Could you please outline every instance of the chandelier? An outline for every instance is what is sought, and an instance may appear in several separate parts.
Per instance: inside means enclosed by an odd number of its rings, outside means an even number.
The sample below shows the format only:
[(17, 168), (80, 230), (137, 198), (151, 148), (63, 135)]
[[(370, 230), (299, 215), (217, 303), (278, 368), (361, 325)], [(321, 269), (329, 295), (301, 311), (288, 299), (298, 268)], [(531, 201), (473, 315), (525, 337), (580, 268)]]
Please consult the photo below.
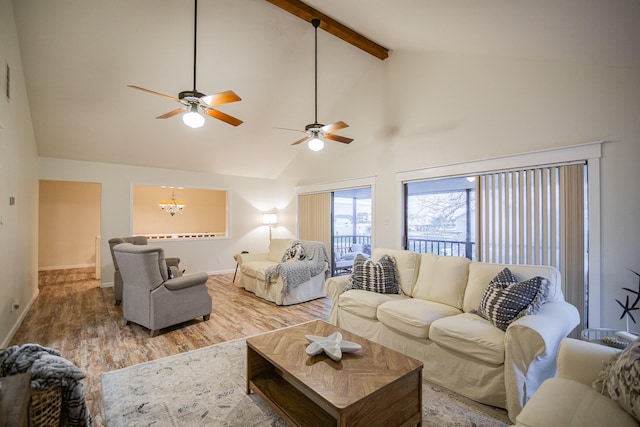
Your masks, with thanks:
[(160, 209), (168, 213), (173, 216), (177, 213), (182, 213), (184, 209), (185, 205), (183, 200), (176, 201), (175, 194), (173, 187), (172, 187), (172, 193), (169, 202), (164, 199), (160, 201), (159, 205)]

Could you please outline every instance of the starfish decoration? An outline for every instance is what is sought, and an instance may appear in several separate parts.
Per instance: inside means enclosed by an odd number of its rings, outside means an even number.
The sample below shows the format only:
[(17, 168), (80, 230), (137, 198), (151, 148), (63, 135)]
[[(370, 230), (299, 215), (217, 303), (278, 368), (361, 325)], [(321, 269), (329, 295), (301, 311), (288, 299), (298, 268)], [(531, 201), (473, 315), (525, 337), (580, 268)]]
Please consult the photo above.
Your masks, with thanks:
[(625, 287), (621, 288), (636, 295), (634, 302), (630, 306), (629, 301), (629, 297), (627, 294), (625, 304), (621, 303), (620, 301), (616, 299), (616, 302), (623, 308), (623, 312), (620, 318), (622, 320), (626, 314), (631, 318), (634, 323), (637, 323), (631, 311), (635, 310), (639, 310), (638, 304), (640, 301), (640, 273), (630, 270), (637, 276), (639, 277), (638, 287), (637, 291)]
[(627, 315), (631, 318), (634, 323), (636, 323), (636, 321), (631, 312), (631, 311), (640, 309), (640, 307), (629, 306), (629, 297), (627, 294), (625, 304), (623, 304), (618, 300), (616, 298), (616, 302), (623, 308), (623, 312), (620, 318), (621, 319), (623, 319), (625, 315)]
[(335, 332), (327, 337), (308, 335), (305, 336), (310, 343), (306, 349), (307, 354), (311, 356), (315, 356), (325, 352), (333, 361), (339, 361), (342, 357), (342, 353), (348, 353), (357, 351), (362, 348), (360, 344), (345, 340), (342, 340), (342, 334), (339, 332)]

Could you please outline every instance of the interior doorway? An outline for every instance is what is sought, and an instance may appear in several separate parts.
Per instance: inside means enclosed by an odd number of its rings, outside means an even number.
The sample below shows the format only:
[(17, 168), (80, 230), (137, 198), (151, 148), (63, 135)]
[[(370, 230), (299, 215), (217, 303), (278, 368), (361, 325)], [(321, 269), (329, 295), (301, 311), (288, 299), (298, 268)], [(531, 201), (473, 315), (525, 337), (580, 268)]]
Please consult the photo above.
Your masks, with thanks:
[(101, 183), (46, 180), (39, 180), (39, 219), (38, 270), (42, 271), (81, 268), (82, 269), (92, 269), (92, 275), (99, 280), (101, 259), (100, 249), (101, 211)]

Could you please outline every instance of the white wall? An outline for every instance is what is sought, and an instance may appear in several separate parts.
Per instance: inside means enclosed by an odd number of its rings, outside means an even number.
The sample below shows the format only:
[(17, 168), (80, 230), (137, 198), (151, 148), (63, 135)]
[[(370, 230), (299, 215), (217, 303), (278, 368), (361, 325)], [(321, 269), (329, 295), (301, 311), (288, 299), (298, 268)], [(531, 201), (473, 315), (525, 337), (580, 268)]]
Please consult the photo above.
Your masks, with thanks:
[[(322, 152), (303, 151), (278, 180), (281, 198), (295, 200), (294, 187), (371, 176), (375, 176), (374, 213), (374, 245), (380, 247), (400, 247), (401, 241), (399, 230), (400, 196), (394, 173), (399, 172), (602, 140), (606, 141), (601, 162), (602, 233), (602, 300), (590, 303), (601, 305), (602, 327), (622, 328), (621, 311), (615, 299), (624, 300), (627, 294), (621, 287), (637, 288), (639, 280), (628, 269), (640, 270), (640, 166), (640, 70), (444, 54), (426, 54), (410, 52), (392, 52), (389, 59), (380, 63), (345, 96), (341, 105), (330, 117), (320, 117), (325, 123), (341, 119), (351, 126), (338, 133), (356, 139), (350, 146), (329, 142)], [(295, 215), (295, 203), (291, 203), (288, 214)]]
[[(14, 333), (30, 305), (37, 295), (37, 262), (38, 256), (37, 223), (38, 200), (37, 155), (30, 114), (27, 103), (27, 97), (11, 0), (0, 0), (0, 74), (2, 78), (0, 98), (0, 271), (2, 275), (0, 282), (0, 348), (6, 347), (10, 336)], [(9, 102), (5, 96), (5, 64), (9, 64), (11, 71), (11, 97)], [(20, 303), (20, 310), (12, 310), (12, 301)], [(9, 197), (15, 197), (15, 205), (9, 205)]]
[[(131, 235), (131, 220), (132, 184), (177, 186), (199, 188), (230, 189), (230, 239), (218, 239), (154, 241), (153, 244), (163, 247), (167, 256), (181, 257), (181, 266), (189, 273), (205, 271), (211, 274), (234, 271), (236, 265), (232, 255), (244, 250), (251, 252), (266, 252), (269, 244), (267, 227), (262, 225), (262, 212), (275, 208), (273, 180), (267, 180), (191, 172), (47, 158), (41, 157), (39, 161), (39, 173), (41, 179), (90, 182), (98, 182), (102, 184), (101, 234), (102, 238), (102, 282), (105, 286), (113, 282), (113, 265), (108, 244), (110, 238)], [(274, 237), (293, 237), (292, 232), (285, 225), (274, 229)]]

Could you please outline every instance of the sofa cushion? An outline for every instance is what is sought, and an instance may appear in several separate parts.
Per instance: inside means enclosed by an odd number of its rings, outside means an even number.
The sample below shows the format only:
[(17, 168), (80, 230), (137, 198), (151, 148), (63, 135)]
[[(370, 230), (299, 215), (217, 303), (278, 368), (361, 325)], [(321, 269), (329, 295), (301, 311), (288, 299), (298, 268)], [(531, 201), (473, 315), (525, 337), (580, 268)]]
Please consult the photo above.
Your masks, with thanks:
[(549, 281), (539, 276), (520, 282), (519, 283), (515, 277), (508, 268), (504, 268), (497, 276), (492, 279), (485, 290), (479, 307), (476, 313), (488, 320), (503, 331), (515, 320), (525, 315), (537, 313), (546, 299), (549, 287)]
[(378, 262), (367, 259), (362, 254), (358, 254), (353, 262), (352, 273), (350, 279), (352, 289), (359, 289), (386, 294), (396, 294), (400, 293), (400, 288), (397, 279), (395, 259), (388, 255), (383, 255)]
[(420, 299), (410, 298), (410, 299), (391, 301), (383, 303), (378, 307), (377, 316), (378, 320), (384, 325), (413, 337), (424, 339), (429, 338), (429, 329), (433, 321), (446, 316), (451, 316), (459, 314), (460, 310), (445, 304)]
[(282, 262), (283, 254), (284, 256), (286, 250), (290, 248), (294, 241), (293, 239), (272, 239), (270, 243), (269, 248), (268, 260), (273, 262), (278, 263)]
[(582, 427), (596, 426), (637, 427), (637, 422), (617, 405), (614, 401), (598, 393), (586, 385), (578, 382), (562, 378), (552, 378), (544, 381), (538, 389), (527, 402), (523, 409), (516, 418), (516, 426), (539, 427), (553, 426)]
[(640, 421), (640, 383), (638, 380), (640, 377), (640, 339), (638, 339), (617, 355), (603, 368), (593, 386), (598, 391), (615, 401), (623, 409), (634, 417), (635, 419)]
[(420, 268), (417, 281), (412, 294), (414, 298), (433, 301), (448, 305), (462, 310), (464, 295), (468, 274), (469, 259), (462, 257), (444, 256), (440, 256), (433, 254), (423, 254), (420, 263)]
[(463, 313), (458, 315), (438, 319), (431, 324), (429, 338), (439, 345), (493, 365), (500, 365), (504, 363), (505, 355), (504, 332), (493, 325), (489, 321), (471, 313)]
[(409, 299), (409, 297), (399, 294), (383, 294), (361, 290), (348, 290), (341, 294), (338, 299), (338, 304), (340, 308), (350, 313), (366, 318), (377, 320), (377, 310), (380, 305), (386, 302), (403, 299)]
[(376, 248), (373, 252), (371, 259), (375, 261), (379, 260), (382, 256), (386, 254), (391, 256), (395, 259), (399, 283), (403, 293), (407, 295), (411, 295), (418, 273), (420, 263), (421, 255), (413, 251), (381, 248)]
[(267, 268), (271, 266), (276, 265), (276, 263), (270, 261), (262, 260), (258, 260), (256, 261), (249, 261), (245, 262), (240, 265), (240, 270), (242, 274), (249, 277), (253, 277), (263, 281), (265, 280), (265, 272)]
[(523, 265), (497, 264), (478, 262), (472, 262), (469, 267), (469, 274), (465, 291), (463, 309), (466, 313), (475, 310), (479, 307), (483, 294), (489, 282), (502, 270), (507, 266), (515, 277), (520, 281), (537, 276), (544, 277), (550, 281), (549, 295), (547, 297), (547, 301), (564, 301), (564, 297), (560, 286), (561, 282), (559, 270), (552, 266)]

